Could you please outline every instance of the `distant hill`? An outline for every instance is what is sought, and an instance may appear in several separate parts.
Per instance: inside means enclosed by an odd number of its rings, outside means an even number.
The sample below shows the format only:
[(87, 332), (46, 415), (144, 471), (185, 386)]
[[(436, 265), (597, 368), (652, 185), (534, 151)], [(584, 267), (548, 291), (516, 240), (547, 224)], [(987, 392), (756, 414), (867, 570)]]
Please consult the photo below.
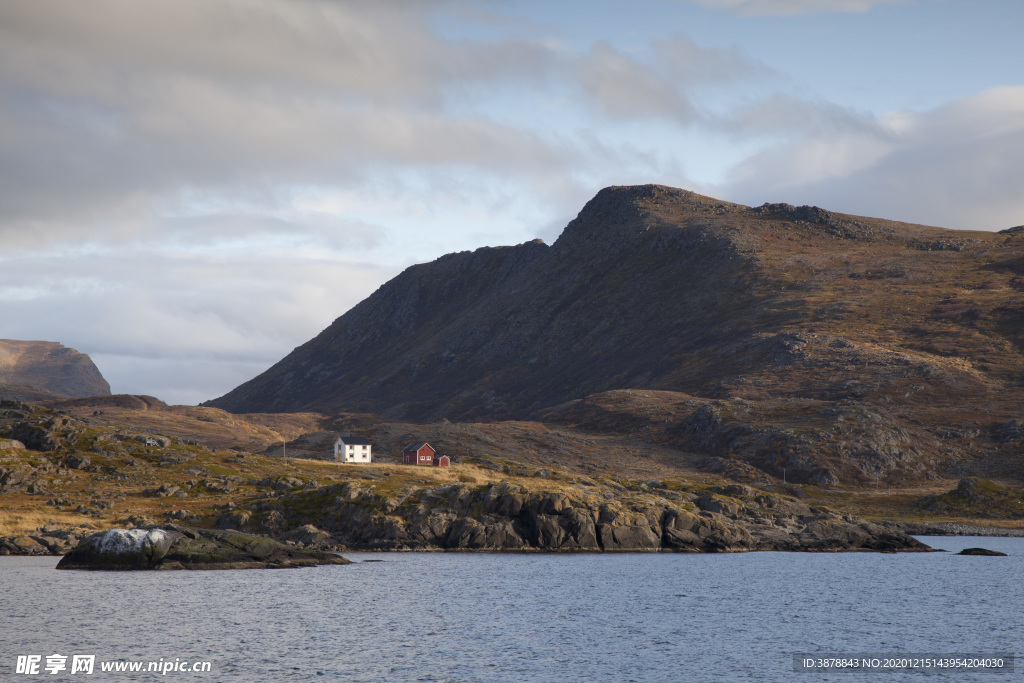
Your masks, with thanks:
[[(0, 396), (22, 400), (42, 400), (60, 397), (79, 397), (110, 394), (110, 387), (89, 356), (55, 342), (7, 340), (0, 340)], [(43, 390), (34, 394), (33, 390)]]
[(489, 419), (523, 417), (543, 408), (606, 390), (640, 388), (678, 391), (706, 397), (857, 399), (899, 403), (993, 401), (1020, 389), (1024, 359), (1024, 234), (1017, 230), (1003, 232), (957, 231), (833, 213), (819, 208), (777, 204), (748, 208), (664, 186), (608, 187), (591, 200), (550, 248), (540, 241), (452, 254), (409, 268), (263, 374), (208, 404), (234, 412), (361, 410), (403, 419)]

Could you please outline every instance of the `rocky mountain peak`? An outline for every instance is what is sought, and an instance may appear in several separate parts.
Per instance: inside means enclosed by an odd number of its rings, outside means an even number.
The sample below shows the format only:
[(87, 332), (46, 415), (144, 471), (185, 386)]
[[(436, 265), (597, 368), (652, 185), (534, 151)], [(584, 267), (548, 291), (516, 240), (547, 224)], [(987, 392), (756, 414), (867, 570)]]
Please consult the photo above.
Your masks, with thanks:
[(680, 228), (686, 221), (704, 216), (717, 216), (748, 208), (701, 195), (686, 190), (653, 184), (631, 186), (613, 186), (600, 190), (583, 208), (574, 220), (569, 223), (553, 246), (557, 251), (567, 251), (589, 246), (622, 244), (632, 242), (654, 227), (670, 223)]

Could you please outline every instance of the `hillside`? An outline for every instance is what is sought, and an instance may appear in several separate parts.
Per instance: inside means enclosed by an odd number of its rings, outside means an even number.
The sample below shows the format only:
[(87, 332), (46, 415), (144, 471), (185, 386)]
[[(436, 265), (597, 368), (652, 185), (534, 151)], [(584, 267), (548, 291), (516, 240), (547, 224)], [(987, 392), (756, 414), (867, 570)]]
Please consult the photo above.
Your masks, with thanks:
[[(693, 453), (740, 460), (774, 476), (819, 483), (859, 483), (973, 475), (1020, 479), (1024, 372), (1024, 230), (956, 231), (779, 204), (745, 207), (662, 186), (608, 187), (591, 200), (551, 247), (538, 242), (447, 255), (431, 263), (412, 266), (266, 372), (209, 404), (232, 412), (363, 411), (393, 421), (530, 419), (619, 430)], [(617, 422), (595, 421), (603, 393), (628, 390), (658, 391), (651, 400), (619, 402)]]
[[(691, 454), (644, 437), (649, 418), (680, 396), (618, 391), (558, 408), (564, 420), (571, 413), (581, 424), (521, 422), (389, 424), (365, 415), (265, 414), (233, 415), (211, 407), (169, 406), (151, 397), (123, 395), (43, 403), (0, 402), (0, 554), (60, 554), (97, 529), (170, 523), (243, 530), (322, 549), (474, 548), (478, 549), (714, 551), (764, 549), (817, 550), (909, 548), (914, 545), (891, 532), (1024, 534), (1024, 489), (985, 479), (938, 480), (913, 487), (846, 490), (779, 481), (740, 461)], [(363, 466), (329, 461), (331, 443), (338, 433), (363, 433), (374, 440), (374, 463)], [(450, 468), (399, 465), (404, 443), (427, 440), (453, 459)]]
[(0, 340), (0, 396), (17, 400), (40, 400), (57, 396), (78, 397), (109, 394), (111, 388), (89, 356), (55, 342), (7, 340)]
[[(235, 529), (268, 535), (291, 544), (328, 549), (478, 549), (491, 550), (732, 552), (754, 550), (923, 550), (927, 548), (893, 528), (797, 500), (792, 494), (807, 498), (806, 492), (769, 483), (764, 490), (703, 476), (688, 477), (664, 465), (661, 479), (642, 481), (603, 474), (591, 476), (484, 455), (462, 455), (450, 468), (417, 467), (394, 464), (395, 452), (379, 441), (386, 454), (371, 466), (252, 453), (236, 446), (228, 450), (208, 446), (225, 423), (254, 446), (287, 436), (271, 430), (256, 416), (234, 418), (216, 409), (167, 406), (144, 397), (119, 397), (118, 405), (78, 416), (34, 404), (0, 401), (0, 437), (0, 456), (0, 493), (6, 502), (0, 513), (0, 554), (61, 554), (98, 528), (180, 523), (204, 528)], [(191, 431), (191, 439), (138, 429), (157, 415), (171, 418), (163, 425)], [(488, 437), (488, 432), (468, 427), (463, 446)], [(316, 415), (303, 425), (290, 415), (292, 435), (316, 424)], [(414, 426), (392, 425), (392, 436)]]

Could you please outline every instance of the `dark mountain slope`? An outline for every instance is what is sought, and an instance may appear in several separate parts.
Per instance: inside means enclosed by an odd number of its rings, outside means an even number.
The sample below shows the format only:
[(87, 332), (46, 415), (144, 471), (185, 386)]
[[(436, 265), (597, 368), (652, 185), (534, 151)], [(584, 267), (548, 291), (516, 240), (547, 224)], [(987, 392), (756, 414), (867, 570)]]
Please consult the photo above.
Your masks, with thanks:
[(611, 389), (642, 388), (678, 391), (711, 398), (797, 397), (818, 400), (864, 400), (915, 405), (1001, 404), (1020, 394), (1024, 278), (1023, 235), (948, 230), (831, 213), (821, 209), (780, 204), (749, 208), (662, 186), (608, 187), (591, 200), (551, 248), (540, 242), (447, 255), (431, 263), (412, 266), (265, 373), (209, 404), (235, 412), (360, 410), (406, 419), (491, 419), (527, 416), (538, 409)]
[[(236, 411), (356, 408), (412, 418), (522, 415), (552, 402), (612, 387), (642, 383), (673, 371), (672, 350), (682, 347), (697, 349), (718, 343), (723, 335), (746, 335), (757, 324), (754, 264), (719, 227), (699, 219), (732, 206), (678, 190), (645, 187), (607, 189), (590, 202), (550, 249), (538, 240), (514, 247), (487, 248), (445, 256), (432, 263), (410, 267), (266, 373), (210, 404)], [(682, 226), (669, 224), (642, 205), (658, 196), (689, 207), (693, 220)]]

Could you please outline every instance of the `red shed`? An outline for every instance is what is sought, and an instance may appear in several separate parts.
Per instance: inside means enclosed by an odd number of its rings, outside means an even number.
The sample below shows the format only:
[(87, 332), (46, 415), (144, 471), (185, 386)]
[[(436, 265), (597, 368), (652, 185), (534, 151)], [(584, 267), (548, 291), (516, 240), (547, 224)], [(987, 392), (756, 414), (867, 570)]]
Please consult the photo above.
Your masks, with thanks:
[(427, 443), (416, 443), (406, 446), (403, 450), (403, 463), (413, 465), (422, 465), (429, 466), (433, 464), (435, 454), (435, 450)]
[(433, 465), (436, 467), (446, 467), (450, 466), (450, 460), (449, 456), (445, 455), (437, 456), (436, 454), (433, 459)]

